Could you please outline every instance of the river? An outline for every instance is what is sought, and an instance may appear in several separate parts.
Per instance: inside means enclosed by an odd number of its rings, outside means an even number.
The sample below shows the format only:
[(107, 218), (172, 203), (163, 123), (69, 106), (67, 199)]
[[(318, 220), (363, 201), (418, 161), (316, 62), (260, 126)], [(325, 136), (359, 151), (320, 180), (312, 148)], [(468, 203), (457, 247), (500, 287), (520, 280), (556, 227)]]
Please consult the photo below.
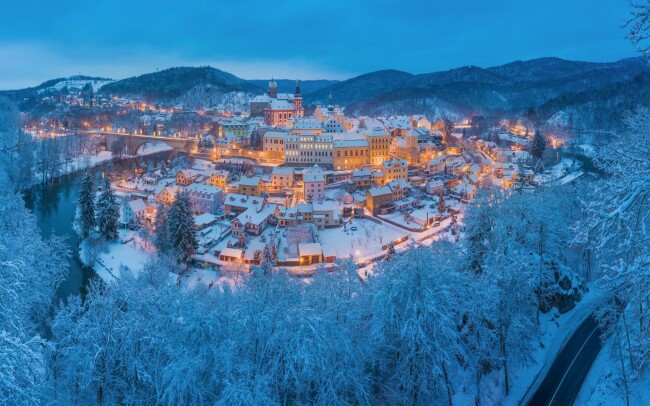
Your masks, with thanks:
[[(35, 186), (24, 192), (25, 206), (35, 214), (38, 226), (43, 237), (47, 238), (54, 234), (65, 237), (72, 255), (69, 261), (69, 273), (59, 286), (57, 292), (57, 300), (64, 300), (70, 295), (85, 295), (88, 284), (96, 276), (92, 268), (83, 265), (79, 259), (78, 236), (74, 230), (72, 222), (75, 213), (79, 184), (84, 173), (79, 172), (57, 177), (52, 183)], [(172, 158), (176, 153), (172, 151), (165, 151), (139, 158), (130, 158), (112, 162), (114, 172), (132, 176), (139, 159), (144, 160), (148, 169), (153, 169), (161, 162)], [(91, 169), (97, 180), (100, 180), (109, 164), (109, 162)]]

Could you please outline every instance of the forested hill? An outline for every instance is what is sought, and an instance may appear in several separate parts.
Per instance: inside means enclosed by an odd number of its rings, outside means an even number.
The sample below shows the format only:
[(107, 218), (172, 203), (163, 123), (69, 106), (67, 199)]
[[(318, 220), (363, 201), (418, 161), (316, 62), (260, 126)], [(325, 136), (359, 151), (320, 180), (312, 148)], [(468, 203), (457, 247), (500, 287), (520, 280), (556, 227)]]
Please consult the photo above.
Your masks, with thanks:
[(239, 92), (257, 94), (263, 91), (260, 87), (229, 73), (210, 67), (175, 67), (158, 72), (146, 74), (117, 81), (102, 87), (100, 93), (122, 96), (140, 97), (147, 101), (165, 102), (177, 99), (198, 88), (208, 92), (228, 93)]
[[(487, 115), (508, 113), (519, 114), (530, 108), (538, 109), (543, 106), (541, 119), (548, 120), (560, 112), (576, 115), (574, 121), (587, 127), (597, 125), (590, 117), (597, 117), (604, 113), (618, 115), (628, 107), (624, 99), (611, 92), (612, 88), (621, 87), (629, 90), (628, 95), (637, 99), (648, 92), (648, 83), (641, 78), (650, 71), (650, 66), (644, 58), (631, 58), (609, 63), (596, 63), (564, 60), (557, 58), (543, 58), (527, 61), (520, 61), (489, 68), (470, 66), (445, 71), (415, 75), (396, 71), (381, 71), (359, 76), (305, 95), (306, 104), (325, 104), (331, 91), (336, 103), (346, 107), (346, 113), (350, 115), (375, 115), (423, 113), (433, 118), (444, 116), (459, 118), (477, 114)], [(584, 98), (591, 92), (602, 99), (595, 105)]]

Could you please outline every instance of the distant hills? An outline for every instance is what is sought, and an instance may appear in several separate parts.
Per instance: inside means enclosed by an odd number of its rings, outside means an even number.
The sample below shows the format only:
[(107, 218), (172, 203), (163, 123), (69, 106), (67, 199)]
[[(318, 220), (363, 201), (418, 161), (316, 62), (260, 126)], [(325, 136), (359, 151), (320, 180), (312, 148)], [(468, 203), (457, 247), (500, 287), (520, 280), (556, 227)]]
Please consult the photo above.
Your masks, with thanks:
[[(423, 113), (433, 117), (447, 116), (451, 118), (469, 117), (474, 114), (492, 115), (519, 114), (531, 108), (540, 111), (542, 119), (549, 119), (561, 110), (571, 116), (575, 125), (590, 127), (594, 124), (594, 114), (617, 115), (628, 107), (631, 100), (650, 101), (639, 97), (649, 92), (647, 77), (650, 72), (650, 66), (644, 58), (630, 58), (610, 63), (596, 63), (569, 61), (556, 58), (542, 58), (528, 61), (519, 61), (486, 69), (473, 66), (463, 67), (446, 71), (415, 75), (397, 71), (378, 71), (346, 80), (304, 96), (307, 104), (324, 104), (331, 90), (337, 103), (346, 106), (346, 113), (354, 115), (383, 115), (395, 113)], [(625, 98), (616, 89), (625, 89)]]
[[(636, 102), (650, 103), (650, 66), (644, 58), (630, 58), (608, 63), (570, 61), (557, 58), (542, 58), (528, 61), (519, 61), (488, 68), (469, 66), (438, 72), (415, 74), (394, 70), (384, 70), (365, 74), (342, 81), (326, 80), (301, 80), (301, 89), (306, 105), (327, 104), (331, 92), (336, 104), (344, 106), (348, 115), (379, 115), (423, 113), (433, 119), (445, 117), (462, 118), (476, 114), (487, 115), (519, 115), (526, 111), (534, 110), (539, 119), (561, 124), (567, 120), (582, 128), (602, 128), (616, 125), (622, 113)], [(219, 108), (246, 109), (250, 98), (267, 91), (268, 79), (246, 80), (212, 67), (178, 67), (116, 81), (88, 76), (55, 79), (32, 88), (0, 92), (21, 104), (21, 109), (27, 109), (38, 104), (39, 97), (61, 91), (66, 87), (78, 87), (89, 81), (100, 94), (131, 97), (162, 104), (178, 104), (190, 109), (215, 107)], [(293, 92), (296, 80), (276, 79), (280, 92)]]

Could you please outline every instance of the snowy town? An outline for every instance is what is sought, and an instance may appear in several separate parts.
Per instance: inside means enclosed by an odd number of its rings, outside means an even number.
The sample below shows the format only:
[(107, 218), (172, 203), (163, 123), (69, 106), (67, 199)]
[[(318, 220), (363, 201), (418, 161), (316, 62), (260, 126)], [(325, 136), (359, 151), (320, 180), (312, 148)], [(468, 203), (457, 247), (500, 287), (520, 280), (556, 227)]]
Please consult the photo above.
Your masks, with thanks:
[(523, 193), (533, 190), (540, 184), (566, 183), (581, 175), (578, 163), (562, 162), (548, 171), (536, 173), (530, 145), (540, 142), (542, 154), (547, 142), (540, 134), (525, 130), (519, 135), (508, 130), (509, 122), (500, 122), (484, 133), (485, 139), (470, 134), (471, 123), (431, 122), (424, 115), (347, 118), (338, 105), (317, 106), (312, 116), (304, 116), (298, 81), (293, 94), (277, 93), (275, 81), (270, 81), (267, 93), (251, 100), (249, 117), (220, 121), (217, 137), (206, 135), (198, 148), (177, 166), (168, 164), (154, 170), (111, 177), (111, 186), (120, 200), (120, 244), (97, 256), (99, 272), (115, 276), (121, 265), (141, 267), (152, 244), (142, 242), (155, 236), (156, 217), (173, 203), (179, 194), (183, 194), (190, 204), (196, 231), (197, 246), (190, 259), (205, 284), (219, 278), (219, 272), (206, 277), (206, 270), (231, 272), (248, 271), (251, 265), (267, 264), (301, 275), (310, 275), (320, 266), (333, 270), (337, 259), (352, 259), (362, 268), (412, 244), (430, 244), (438, 238), (457, 242), (463, 231), (463, 213), (480, 189), (500, 188)]
[(56, 2), (37, 0), (3, 4), (0, 20), (0, 294), (0, 405), (183, 405), (644, 406), (650, 404), (650, 209), (650, 0), (623, 2), (420, 1), (393, 3), (364, 0), (270, 4), (264, 1), (179, 3)]

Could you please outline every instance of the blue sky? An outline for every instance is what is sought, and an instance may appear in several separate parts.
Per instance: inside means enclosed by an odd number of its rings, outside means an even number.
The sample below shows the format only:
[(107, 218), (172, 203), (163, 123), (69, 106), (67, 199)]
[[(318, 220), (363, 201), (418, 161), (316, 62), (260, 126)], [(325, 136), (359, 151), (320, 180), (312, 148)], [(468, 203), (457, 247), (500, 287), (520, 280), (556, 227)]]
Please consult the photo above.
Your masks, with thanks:
[(636, 55), (621, 26), (629, 12), (628, 0), (431, 0), (427, 1), (349, 0), (230, 0), (195, 1), (85, 0), (37, 1), (3, 0), (0, 15), (0, 89), (32, 86), (51, 78), (81, 74), (110, 77), (117, 79), (175, 66), (211, 65), (248, 79), (275, 77), (308, 79), (321, 78), (344, 79), (361, 73), (390, 68), (416, 73), (444, 70), (464, 65), (489, 66), (546, 56), (592, 61), (611, 61)]

